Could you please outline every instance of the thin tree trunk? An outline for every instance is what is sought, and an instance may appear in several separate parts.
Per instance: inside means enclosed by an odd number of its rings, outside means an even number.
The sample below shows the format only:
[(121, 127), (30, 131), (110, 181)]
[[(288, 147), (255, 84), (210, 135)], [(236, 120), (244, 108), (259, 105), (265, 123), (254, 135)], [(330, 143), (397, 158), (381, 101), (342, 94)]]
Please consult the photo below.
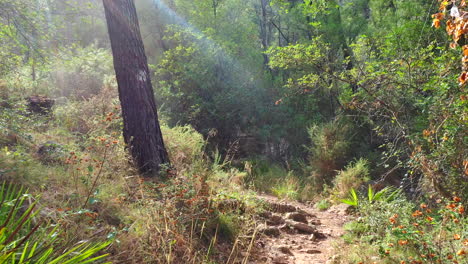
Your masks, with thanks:
[[(260, 0), (261, 14), (261, 16), (259, 20), (260, 31), (260, 35), (262, 46), (263, 51), (267, 50), (269, 46), (268, 38), (268, 34), (267, 27), (268, 27), (267, 8), (268, 3), (267, 0)], [(264, 66), (266, 69), (270, 70), (269, 65), (268, 67), (269, 61), (268, 54), (264, 53), (263, 52)]]
[(147, 176), (152, 176), (159, 172), (162, 164), (169, 164), (169, 159), (164, 144), (158, 120), (156, 106), (146, 57), (139, 27), (135, 6), (133, 0), (103, 0), (105, 12), (114, 60), (114, 66), (118, 84), (119, 98), (121, 103), (124, 126), (123, 131), (125, 142), (129, 148), (136, 165), (141, 173)]

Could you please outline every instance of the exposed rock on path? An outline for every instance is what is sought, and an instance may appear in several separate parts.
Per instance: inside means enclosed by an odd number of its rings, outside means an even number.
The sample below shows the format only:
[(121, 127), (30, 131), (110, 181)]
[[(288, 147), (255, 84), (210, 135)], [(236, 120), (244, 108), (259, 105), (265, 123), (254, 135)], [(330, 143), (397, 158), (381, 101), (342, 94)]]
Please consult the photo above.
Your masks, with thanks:
[(333, 254), (333, 241), (337, 240), (344, 234), (343, 225), (348, 219), (346, 212), (346, 206), (342, 205), (335, 206), (325, 211), (320, 211), (308, 205), (292, 201), (284, 202), (272, 196), (263, 195), (259, 197), (264, 200), (269, 206), (270, 210), (261, 214), (260, 219), (264, 222), (259, 225), (259, 231), (262, 235), (258, 240), (255, 248), (252, 253), (251, 263), (294, 264), (311, 264), (334, 263), (331, 259)]

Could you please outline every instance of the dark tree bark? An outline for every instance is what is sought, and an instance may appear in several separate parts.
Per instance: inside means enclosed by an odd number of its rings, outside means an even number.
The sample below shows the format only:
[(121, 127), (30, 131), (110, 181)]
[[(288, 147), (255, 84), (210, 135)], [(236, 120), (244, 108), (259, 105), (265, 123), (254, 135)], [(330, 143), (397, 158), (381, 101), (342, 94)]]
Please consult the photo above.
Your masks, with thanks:
[(105, 12), (114, 60), (114, 67), (118, 84), (119, 97), (121, 104), (124, 127), (123, 136), (138, 169), (144, 176), (152, 176), (159, 172), (162, 164), (169, 164), (169, 159), (164, 144), (158, 120), (157, 111), (147, 62), (135, 7), (133, 0), (103, 0)]
[[(259, 25), (260, 23), (260, 37), (263, 51), (267, 50), (269, 46), (268, 24), (267, 11), (267, 6), (269, 3), (265, 0), (260, 0), (261, 14), (260, 20)], [(263, 53), (264, 63), (264, 67), (270, 71), (270, 67), (268, 66), (269, 62), (269, 59), (267, 54)]]

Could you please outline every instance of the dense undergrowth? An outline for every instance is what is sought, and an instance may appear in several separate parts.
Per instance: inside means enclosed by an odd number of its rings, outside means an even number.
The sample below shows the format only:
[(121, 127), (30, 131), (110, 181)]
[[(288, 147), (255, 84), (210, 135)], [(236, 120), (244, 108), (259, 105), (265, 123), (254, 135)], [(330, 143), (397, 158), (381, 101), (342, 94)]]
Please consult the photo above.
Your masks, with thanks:
[[(34, 229), (35, 233), (44, 233), (42, 238), (45, 242), (51, 229), (58, 231), (61, 239), (71, 249), (74, 243), (89, 241), (83, 249), (97, 249), (109, 255), (104, 260), (116, 263), (234, 263), (249, 257), (246, 253), (254, 237), (256, 222), (251, 219), (262, 207), (256, 197), (242, 186), (248, 174), (230, 166), (217, 155), (212, 159), (205, 153), (206, 143), (201, 135), (188, 126), (162, 127), (164, 137), (171, 159), (173, 168), (159, 178), (141, 178), (130, 163), (120, 135), (121, 120), (115, 93), (106, 89), (84, 101), (71, 100), (55, 107), (52, 114), (41, 115), (30, 112), (23, 100), (12, 97), (1, 102), (9, 105), (2, 109), (0, 123), (2, 127), (2, 145), (0, 153), (1, 180), (28, 188), (28, 194), (36, 198), (29, 221), (45, 223), (41, 226), (23, 225), (24, 233), (18, 234), (19, 238), (29, 241), (28, 230)], [(22, 251), (15, 250), (19, 259)]]
[[(248, 259), (255, 236), (256, 213), (264, 208), (255, 195), (265, 192), (280, 198), (314, 202), (317, 209), (324, 210), (344, 201), (351, 205), (355, 220), (346, 225), (347, 230), (337, 263), (466, 263), (468, 186), (468, 105), (466, 83), (467, 50), (465, 20), (457, 18), (453, 4), (466, 8), (465, 1), (440, 1), (441, 7), (434, 17), (434, 27), (445, 27), (455, 42), (450, 45), (445, 33), (429, 26), (430, 14), (436, 10), (435, 1), (419, 0), (318, 0), (314, 1), (256, 0), (206, 0), (136, 1), (153, 81), (165, 141), (173, 167), (167, 166), (159, 179), (141, 178), (131, 163), (121, 135), (122, 122), (104, 17), (99, 0), (67, 1), (49, 0), (47, 8), (31, 0), (0, 0), (0, 178), (7, 197), (0, 210), (0, 223), (8, 232), (0, 230), (0, 261), (5, 259), (29, 262), (70, 256), (66, 252), (80, 251), (83, 258), (105, 256), (101, 262), (128, 263), (240, 263)], [(56, 101), (51, 111), (33, 111), (25, 99), (41, 94)], [(458, 60), (461, 52), (463, 56), (462, 76)]]
[(346, 224), (345, 228), (348, 232), (343, 238), (344, 242), (340, 246), (345, 248), (346, 254), (342, 254), (338, 259), (342, 263), (465, 263), (467, 259), (468, 239), (467, 219), (464, 205), (458, 196), (451, 199), (437, 199), (430, 197), (418, 199), (421, 203), (417, 205), (414, 200), (408, 200), (400, 190), (387, 188), (375, 193), (370, 186), (367, 197), (354, 196), (354, 198), (347, 199), (345, 203), (352, 204), (355, 211), (356, 219)]
[[(343, 238), (348, 253), (336, 259), (338, 263), (392, 263), (404, 261), (412, 263), (462, 263), (465, 259), (468, 234), (465, 209), (466, 201), (456, 197), (450, 202), (435, 193), (408, 199), (402, 190), (386, 188), (376, 194), (371, 190), (381, 188), (378, 183), (369, 188), (367, 197), (358, 197), (366, 192), (361, 186), (369, 181), (371, 169), (369, 162), (363, 158), (351, 162), (341, 170), (336, 172), (338, 157), (350, 147), (344, 137), (336, 137), (338, 127), (331, 124), (310, 129), (310, 135), (315, 143), (310, 149), (310, 166), (301, 161), (286, 168), (261, 159), (253, 159), (236, 166), (217, 152), (208, 154), (204, 137), (189, 126), (161, 127), (173, 167), (159, 178), (141, 178), (133, 167), (122, 142), (119, 104), (111, 82), (85, 100), (68, 99), (57, 104), (51, 113), (44, 115), (31, 112), (26, 101), (12, 92), (4, 93), (0, 123), (2, 128), (0, 159), (2, 181), (27, 187), (29, 191), (27, 197), (35, 197), (29, 221), (42, 225), (22, 224), (16, 241), (23, 246), (16, 248), (15, 244), (5, 247), (5, 258), (27, 259), (31, 245), (54, 235), (66, 246), (58, 248), (44, 244), (51, 257), (69, 254), (69, 250), (88, 252), (91, 257), (106, 256), (101, 260), (117, 263), (234, 263), (249, 258), (252, 243), (255, 239), (256, 214), (263, 209), (254, 191), (270, 193), (281, 198), (317, 202), (317, 208), (323, 210), (345, 200), (354, 206), (357, 219), (345, 225), (348, 232)], [(350, 189), (356, 195), (349, 198)], [(32, 240), (28, 234), (38, 235)], [(20, 221), (21, 213), (15, 213)]]

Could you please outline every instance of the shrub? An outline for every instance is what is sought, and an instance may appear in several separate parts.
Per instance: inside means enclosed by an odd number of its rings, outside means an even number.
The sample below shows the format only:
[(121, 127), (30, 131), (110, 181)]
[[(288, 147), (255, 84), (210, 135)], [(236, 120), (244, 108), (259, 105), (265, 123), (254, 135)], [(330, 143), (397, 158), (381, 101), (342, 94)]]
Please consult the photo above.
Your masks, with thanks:
[(274, 188), (278, 181), (282, 181), (288, 174), (287, 170), (286, 170), (280, 166), (261, 160), (254, 160), (250, 163), (252, 168), (250, 168), (251, 174), (247, 182), (247, 184), (253, 185), (254, 189), (258, 191), (265, 192), (271, 192), (272, 188)]
[(312, 174), (318, 186), (322, 186), (324, 184), (331, 183), (337, 171), (343, 167), (348, 159), (350, 144), (349, 127), (338, 121), (334, 121), (321, 125), (315, 125), (310, 127), (308, 131), (312, 146), (308, 148), (310, 155), (310, 161), (313, 172)]
[(176, 167), (178, 171), (189, 170), (189, 168), (194, 166), (198, 162), (202, 162), (204, 158), (203, 155), (205, 143), (202, 135), (196, 131), (190, 126), (179, 126), (171, 128), (162, 124), (161, 128), (165, 144), (169, 154), (172, 165)]
[(338, 198), (345, 198), (348, 194), (351, 189), (357, 189), (365, 182), (370, 181), (369, 175), (369, 171), (368, 164), (367, 160), (361, 158), (355, 162), (350, 164), (343, 170), (339, 171), (334, 181), (333, 194)]
[(300, 187), (300, 183), (298, 179), (290, 172), (289, 172), (287, 176), (281, 180), (276, 181), (275, 187), (274, 185), (271, 190), (273, 194), (279, 198), (283, 199), (284, 198), (295, 200), (299, 198)]
[(238, 214), (230, 213), (219, 213), (217, 219), (218, 231), (221, 236), (222, 237), (227, 239), (231, 241), (234, 241), (239, 234), (241, 229), (241, 219), (239, 219), (239, 215)]
[(66, 129), (73, 133), (88, 134), (109, 134), (112, 132), (120, 131), (121, 123), (122, 121), (120, 117), (120, 104), (117, 97), (116, 88), (110, 83), (106, 83), (99, 93), (85, 100), (81, 101), (71, 100), (65, 104), (58, 105), (55, 109), (54, 114), (56, 118), (56, 124), (58, 127)]
[[(465, 263), (468, 244), (468, 232), (466, 228), (468, 224), (465, 209), (461, 199), (457, 197), (443, 205), (440, 200), (430, 206), (424, 203), (417, 207), (405, 198), (400, 190), (383, 189), (388, 191), (372, 193), (372, 198), (359, 200), (359, 205), (356, 212), (359, 218), (345, 225), (345, 229), (350, 232), (345, 236), (345, 242), (358, 246), (358, 250), (351, 246), (347, 252), (346, 257), (349, 262), (367, 262), (379, 259), (384, 263)], [(361, 252), (367, 252), (364, 256)]]
[(399, 262), (418, 263), (463, 263), (467, 260), (468, 244), (468, 231), (466, 228), (468, 224), (464, 207), (461, 202), (460, 198), (454, 197), (452, 201), (447, 201), (445, 206), (438, 206), (434, 208), (430, 208), (427, 204), (423, 203), (415, 210), (410, 214), (401, 215), (395, 214), (387, 220), (387, 238), (385, 242), (381, 244), (379, 252), (383, 259), (388, 259)]

